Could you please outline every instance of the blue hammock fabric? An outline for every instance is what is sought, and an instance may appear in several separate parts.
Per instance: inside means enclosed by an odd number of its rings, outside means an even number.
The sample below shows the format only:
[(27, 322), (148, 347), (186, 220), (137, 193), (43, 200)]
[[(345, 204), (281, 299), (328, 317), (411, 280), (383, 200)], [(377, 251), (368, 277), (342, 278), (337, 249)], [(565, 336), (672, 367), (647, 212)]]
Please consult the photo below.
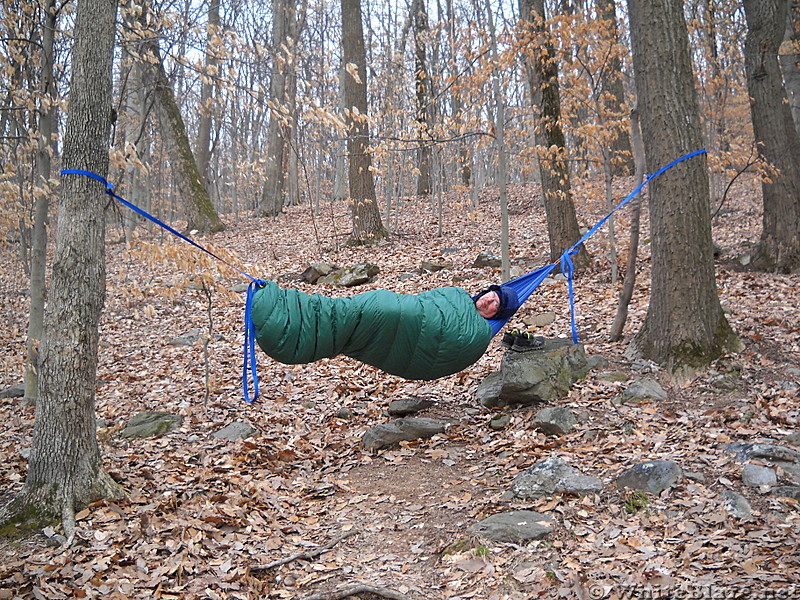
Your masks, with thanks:
[[(562, 273), (567, 277), (571, 320), (572, 340), (578, 342), (575, 311), (573, 278), (574, 268), (571, 257), (577, 254), (582, 244), (610, 219), (612, 215), (624, 206), (633, 198), (654, 178), (676, 165), (695, 156), (706, 153), (706, 149), (700, 149), (677, 159), (650, 175), (620, 203), (593, 227), (589, 230), (555, 262), (497, 286), (500, 295), (515, 298), (514, 307), (505, 307), (502, 318), (487, 319), (493, 337), (497, 334), (519, 308), (553, 270), (560, 264)], [(251, 317), (254, 298), (257, 292), (266, 286), (267, 282), (249, 275), (160, 220), (116, 194), (113, 185), (103, 177), (93, 172), (80, 169), (63, 169), (61, 175), (74, 174), (86, 176), (103, 184), (107, 194), (137, 213), (235, 270), (250, 280), (247, 295), (244, 318), (245, 332), (243, 364), (243, 391), (246, 402), (253, 402), (259, 396), (259, 387), (256, 366), (256, 331)], [(252, 398), (249, 393), (249, 381), (251, 377), (253, 382), (254, 394)]]

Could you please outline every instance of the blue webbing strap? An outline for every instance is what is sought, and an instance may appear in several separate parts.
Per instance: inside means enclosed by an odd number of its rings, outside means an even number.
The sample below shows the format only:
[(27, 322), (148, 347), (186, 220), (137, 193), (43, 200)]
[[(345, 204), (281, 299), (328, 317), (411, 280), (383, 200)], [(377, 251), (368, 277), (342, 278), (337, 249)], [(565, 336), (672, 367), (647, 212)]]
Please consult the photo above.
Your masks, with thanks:
[[(250, 318), (252, 299), (256, 289), (267, 284), (263, 280), (257, 279), (246, 273), (167, 224), (135, 205), (116, 194), (113, 185), (103, 177), (90, 171), (78, 169), (65, 169), (61, 171), (61, 175), (73, 174), (86, 176), (99, 182), (105, 186), (106, 193), (130, 209), (216, 259), (236, 271), (250, 280), (248, 288), (245, 310), (245, 327), (243, 377), (243, 393), (246, 401), (251, 402), (258, 398), (259, 390), (256, 364), (255, 341), (255, 328)], [(254, 394), (252, 399), (249, 394), (248, 377), (248, 370), (252, 376), (254, 387)]]
[(622, 201), (603, 218), (582, 236), (573, 246), (563, 253), (560, 259), (562, 271), (568, 279), (568, 291), (570, 307), (572, 338), (574, 343), (578, 343), (578, 337), (576, 324), (573, 287), (573, 279), (574, 267), (571, 257), (579, 252), (581, 245), (609, 220), (611, 216), (641, 192), (644, 187), (654, 178), (682, 162), (698, 155), (707, 153), (705, 149), (700, 149), (687, 154), (671, 162), (654, 173), (649, 175)]

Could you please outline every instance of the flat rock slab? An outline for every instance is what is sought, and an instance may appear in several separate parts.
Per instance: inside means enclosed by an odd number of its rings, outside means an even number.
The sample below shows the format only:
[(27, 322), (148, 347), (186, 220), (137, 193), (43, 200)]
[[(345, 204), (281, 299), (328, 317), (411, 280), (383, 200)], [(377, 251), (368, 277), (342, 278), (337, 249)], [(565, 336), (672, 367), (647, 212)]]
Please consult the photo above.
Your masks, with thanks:
[(603, 489), (602, 480), (586, 475), (559, 457), (549, 457), (532, 466), (515, 477), (511, 490), (515, 497), (526, 499), (531, 499), (565, 493), (582, 495), (599, 492)]
[(212, 437), (220, 439), (224, 439), (230, 441), (235, 441), (239, 439), (245, 439), (259, 432), (250, 422), (243, 420), (239, 421), (235, 421), (212, 434)]
[(159, 411), (154, 412), (141, 412), (133, 416), (129, 421), (125, 428), (121, 430), (119, 435), (124, 438), (142, 438), (158, 436), (173, 430), (180, 426), (183, 419), (181, 416)]
[(427, 439), (446, 430), (448, 423), (434, 419), (418, 417), (407, 417), (393, 420), (376, 426), (366, 432), (362, 440), (364, 447), (369, 450), (377, 450), (395, 445), (402, 441), (411, 441), (421, 439)]
[(389, 405), (387, 411), (392, 416), (403, 417), (420, 412), (434, 405), (434, 401), (424, 398), (414, 397), (410, 397), (392, 401)]
[(468, 530), (471, 533), (499, 542), (523, 542), (533, 540), (541, 540), (553, 531), (554, 523), (553, 518), (545, 514), (532, 511), (521, 510), (493, 515), (471, 526)]
[(681, 469), (675, 462), (663, 460), (654, 460), (641, 463), (627, 469), (620, 474), (616, 480), (616, 485), (621, 488), (625, 487), (635, 490), (648, 492), (657, 495), (680, 480), (684, 476)]

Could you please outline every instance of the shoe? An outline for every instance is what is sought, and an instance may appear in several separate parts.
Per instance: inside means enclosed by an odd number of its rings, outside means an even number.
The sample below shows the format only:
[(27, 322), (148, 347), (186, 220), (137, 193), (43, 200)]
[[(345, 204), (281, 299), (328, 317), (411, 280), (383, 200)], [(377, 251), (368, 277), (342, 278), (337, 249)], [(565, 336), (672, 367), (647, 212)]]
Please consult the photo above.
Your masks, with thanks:
[(527, 332), (515, 337), (514, 343), (511, 347), (512, 350), (518, 352), (523, 352), (540, 349), (545, 345), (545, 338), (540, 336), (534, 336)]
[(501, 341), (501, 345), (507, 348), (512, 348), (513, 344), (514, 344), (515, 340), (520, 334), (519, 330), (514, 329), (510, 332), (506, 332), (503, 336)]

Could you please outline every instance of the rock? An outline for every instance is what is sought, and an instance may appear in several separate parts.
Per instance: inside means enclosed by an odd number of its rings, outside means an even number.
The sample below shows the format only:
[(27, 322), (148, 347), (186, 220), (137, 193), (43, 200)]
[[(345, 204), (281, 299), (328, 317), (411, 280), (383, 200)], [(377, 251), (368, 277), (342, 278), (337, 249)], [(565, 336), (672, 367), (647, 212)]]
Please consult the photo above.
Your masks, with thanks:
[(468, 531), (473, 534), (481, 536), (497, 542), (522, 542), (534, 540), (541, 540), (553, 531), (554, 523), (552, 517), (542, 513), (524, 510), (495, 514), (469, 527)]
[(0, 391), (0, 398), (19, 398), (24, 397), (25, 388), (25, 384), (17, 384), (6, 388)]
[(737, 461), (742, 462), (755, 459), (771, 467), (777, 467), (781, 469), (785, 478), (792, 484), (800, 486), (800, 451), (789, 447), (772, 444), (745, 442), (737, 442), (723, 446), (725, 449), (735, 455)]
[(417, 413), (429, 408), (435, 404), (432, 400), (416, 397), (411, 397), (392, 401), (389, 405), (387, 410), (390, 416), (402, 417)]
[(259, 431), (249, 422), (245, 420), (238, 420), (233, 422), (212, 434), (212, 437), (220, 439), (224, 439), (230, 441), (235, 441), (239, 439), (245, 439), (252, 436)]
[(429, 418), (408, 417), (394, 420), (374, 427), (366, 432), (362, 440), (363, 444), (367, 450), (377, 450), (395, 445), (401, 441), (411, 441), (419, 439), (427, 439), (446, 430), (447, 423)]
[(786, 436), (781, 440), (785, 443), (797, 446), (800, 446), (800, 431), (792, 433)]
[(359, 264), (330, 273), (329, 275), (320, 277), (316, 282), (320, 284), (327, 284), (339, 287), (351, 287), (363, 284), (368, 282), (380, 272), (379, 266), (369, 263), (357, 263)]
[(490, 422), (489, 427), (493, 430), (497, 431), (505, 429), (511, 421), (510, 415), (506, 414), (501, 414), (493, 417)]
[(228, 288), (230, 292), (237, 293), (246, 293), (249, 287), (249, 283), (239, 283), (233, 285)]
[(644, 359), (635, 359), (631, 364), (631, 369), (638, 372), (642, 373), (646, 373), (657, 372), (660, 368), (657, 364), (651, 361)]
[(597, 355), (593, 356), (587, 357), (587, 366), (589, 370), (599, 369), (603, 369), (607, 368), (609, 364), (608, 360), (604, 357)]
[(452, 268), (452, 264), (448, 263), (436, 263), (429, 261), (424, 261), (421, 262), (420, 271), (422, 273), (430, 273)]
[(777, 476), (774, 469), (750, 463), (743, 466), (742, 475), (742, 482), (749, 487), (756, 487), (767, 486), (772, 487), (777, 484)]
[(664, 460), (653, 460), (638, 464), (623, 471), (616, 479), (616, 485), (621, 488), (625, 487), (635, 490), (649, 492), (658, 496), (664, 490), (678, 482), (682, 477), (682, 470), (675, 462)]
[(600, 381), (611, 382), (623, 382), (628, 380), (629, 378), (627, 374), (621, 371), (603, 371), (596, 376), (596, 379)]
[(726, 513), (733, 518), (741, 520), (750, 517), (752, 512), (751, 506), (748, 500), (743, 496), (735, 492), (724, 490), (722, 493), (723, 506)]
[(155, 412), (141, 412), (133, 416), (129, 421), (125, 428), (121, 430), (119, 435), (124, 438), (142, 438), (158, 436), (173, 430), (180, 426), (182, 422), (182, 417), (164, 412), (157, 411)]
[(484, 268), (486, 267), (497, 268), (501, 266), (501, 259), (489, 251), (485, 249), (478, 254), (472, 265), (473, 268)]
[[(207, 334), (205, 330), (198, 328), (193, 328), (185, 333), (172, 339), (168, 344), (175, 346), (192, 346), (200, 340)], [(210, 339), (217, 340), (222, 340), (223, 336), (219, 334), (213, 334)]]
[(524, 318), (523, 322), (526, 326), (536, 328), (545, 327), (553, 323), (556, 319), (556, 314), (553, 312), (546, 312)]
[(334, 265), (326, 263), (312, 263), (301, 273), (301, 277), (306, 283), (315, 284), (322, 277), (327, 276), (336, 271), (338, 267)]
[(558, 457), (550, 457), (543, 460), (522, 472), (513, 481), (511, 490), (515, 497), (523, 499), (531, 499), (563, 493), (582, 495), (599, 492), (603, 489), (603, 484), (599, 479), (585, 475), (562, 459)]
[(569, 341), (558, 339), (547, 339), (542, 349), (526, 352), (507, 351), (503, 357), (499, 373), (488, 376), (479, 386), (477, 396), (482, 405), (491, 408), (504, 406), (515, 403), (528, 404), (552, 401), (568, 390), (575, 381), (585, 376), (587, 369), (584, 347), (580, 344), (573, 344)]
[(666, 400), (668, 396), (667, 393), (658, 382), (652, 379), (636, 380), (629, 385), (623, 393), (621, 398), (622, 404), (636, 404), (645, 402), (660, 401)]
[(563, 435), (572, 431), (577, 423), (577, 417), (569, 410), (562, 407), (548, 407), (538, 411), (534, 417), (534, 425), (543, 431), (546, 435)]
[(352, 418), (353, 414), (352, 410), (346, 407), (341, 407), (336, 411), (335, 416), (340, 419), (346, 420)]
[(800, 486), (777, 486), (771, 490), (771, 494), (778, 497), (784, 497), (791, 498), (795, 500), (800, 501)]

